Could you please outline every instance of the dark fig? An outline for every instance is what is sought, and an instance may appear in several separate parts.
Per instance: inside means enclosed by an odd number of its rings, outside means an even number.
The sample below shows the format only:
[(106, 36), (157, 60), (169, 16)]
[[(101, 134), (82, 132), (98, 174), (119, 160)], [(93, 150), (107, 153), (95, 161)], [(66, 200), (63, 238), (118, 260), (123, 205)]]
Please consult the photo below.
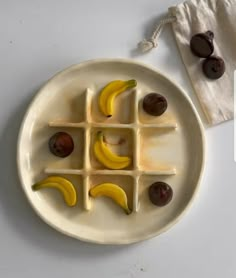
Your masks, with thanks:
[(190, 47), (194, 55), (195, 55), (202, 58), (206, 58), (210, 56), (211, 56), (214, 51), (214, 43), (213, 45), (214, 33), (211, 31), (207, 31), (207, 32), (194, 35), (191, 39), (190, 43)]
[(143, 102), (143, 108), (146, 113), (153, 116), (159, 116), (163, 114), (166, 110), (168, 106), (168, 105), (167, 101), (165, 97), (157, 93), (150, 93), (144, 97)]
[(52, 154), (53, 154), (56, 156), (64, 158), (65, 157), (69, 156), (72, 152), (74, 148), (74, 143), (72, 137), (68, 134), (64, 132), (56, 132), (49, 140), (49, 148)]
[(149, 198), (152, 203), (157, 206), (161, 207), (167, 205), (172, 199), (173, 195), (173, 191), (171, 187), (167, 184), (163, 182), (154, 182), (149, 188)]

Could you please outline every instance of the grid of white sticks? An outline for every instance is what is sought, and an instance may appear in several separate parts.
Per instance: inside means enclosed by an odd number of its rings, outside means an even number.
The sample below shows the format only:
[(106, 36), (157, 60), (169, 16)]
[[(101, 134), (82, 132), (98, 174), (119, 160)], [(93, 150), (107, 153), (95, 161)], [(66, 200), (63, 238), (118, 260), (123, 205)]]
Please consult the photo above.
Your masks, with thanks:
[[(139, 111), (139, 89), (133, 90), (134, 95), (133, 110), (133, 122), (129, 124), (109, 123), (93, 123), (90, 109), (85, 109), (84, 121), (79, 123), (63, 122), (59, 122), (55, 121), (49, 122), (49, 127), (54, 127), (80, 129), (84, 129), (84, 140), (83, 169), (60, 169), (46, 168), (44, 172), (48, 174), (73, 175), (78, 175), (83, 177), (83, 204), (85, 210), (90, 210), (92, 201), (89, 195), (90, 183), (89, 179), (90, 175), (127, 175), (133, 178), (133, 211), (137, 212), (139, 208), (139, 180), (142, 175), (158, 176), (169, 175), (176, 175), (176, 170), (174, 165), (165, 170), (144, 170), (139, 166), (140, 144), (140, 130), (147, 128), (160, 129), (166, 128), (174, 131), (177, 127), (176, 123), (170, 124), (169, 123), (163, 124), (150, 124), (140, 123), (138, 115)], [(90, 166), (90, 153), (91, 139), (90, 137), (92, 128), (113, 128), (111, 129), (119, 128), (132, 130), (133, 136), (133, 168), (129, 170), (92, 169)], [(91, 104), (93, 93), (91, 89), (87, 87), (85, 94), (85, 107), (91, 107)]]

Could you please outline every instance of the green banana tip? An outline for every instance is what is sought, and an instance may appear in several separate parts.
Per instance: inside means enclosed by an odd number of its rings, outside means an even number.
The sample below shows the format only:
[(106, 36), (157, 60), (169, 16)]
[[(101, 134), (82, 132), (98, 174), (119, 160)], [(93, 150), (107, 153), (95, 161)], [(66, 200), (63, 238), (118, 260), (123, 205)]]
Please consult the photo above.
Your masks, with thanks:
[(91, 189), (92, 190), (91, 188), (89, 191), (89, 196), (92, 197), (93, 197), (92, 193)]
[(130, 215), (132, 212), (128, 207), (125, 211), (127, 215)]
[(32, 189), (33, 191), (37, 191), (38, 187), (37, 183), (36, 183), (32, 185)]
[(130, 79), (132, 80), (128, 80), (127, 82), (130, 88), (131, 87), (136, 87), (137, 85), (137, 81), (134, 79)]
[(97, 134), (98, 137), (103, 136), (103, 135), (102, 131), (98, 131)]
[(104, 136), (102, 131), (98, 131), (97, 133), (97, 137), (99, 141), (100, 140), (104, 141)]

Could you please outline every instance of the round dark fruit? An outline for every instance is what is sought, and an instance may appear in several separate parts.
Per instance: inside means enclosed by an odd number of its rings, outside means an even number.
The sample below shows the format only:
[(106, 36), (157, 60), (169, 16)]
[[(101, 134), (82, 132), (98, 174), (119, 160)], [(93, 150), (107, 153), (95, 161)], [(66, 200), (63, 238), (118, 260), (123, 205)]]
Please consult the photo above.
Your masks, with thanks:
[(190, 47), (194, 55), (195, 55), (202, 58), (206, 58), (210, 56), (211, 56), (214, 51), (214, 43), (213, 45), (214, 34), (212, 31), (208, 31), (205, 33), (201, 33), (194, 35), (191, 39), (190, 43)]
[(74, 143), (72, 137), (68, 134), (64, 132), (58, 132), (52, 136), (49, 140), (49, 148), (52, 154), (53, 154), (56, 156), (64, 158), (65, 157), (69, 156), (72, 152), (74, 148)]
[(203, 71), (206, 76), (210, 79), (219, 79), (224, 74), (225, 70), (225, 64), (223, 59), (219, 57), (213, 56), (212, 56), (208, 58), (203, 62)]
[(173, 195), (173, 191), (171, 187), (167, 184), (163, 182), (154, 182), (149, 188), (149, 198), (152, 203), (157, 206), (161, 207), (167, 205), (172, 199)]
[(159, 116), (163, 114), (167, 109), (168, 105), (167, 101), (165, 97), (157, 93), (151, 93), (147, 95), (146, 95), (143, 100), (143, 108), (146, 113), (153, 116)]

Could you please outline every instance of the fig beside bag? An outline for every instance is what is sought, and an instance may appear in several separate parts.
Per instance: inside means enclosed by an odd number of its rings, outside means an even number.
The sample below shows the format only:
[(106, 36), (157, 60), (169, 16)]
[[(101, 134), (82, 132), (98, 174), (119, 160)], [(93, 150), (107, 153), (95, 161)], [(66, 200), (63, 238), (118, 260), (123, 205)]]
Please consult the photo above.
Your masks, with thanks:
[[(157, 46), (156, 40), (161, 32), (163, 26), (167, 23), (171, 23), (179, 50), (193, 86), (208, 120), (211, 125), (217, 124), (233, 118), (234, 114), (233, 95), (233, 78), (236, 67), (236, 0), (189, 0), (174, 7), (169, 8), (169, 16), (158, 25), (150, 40), (145, 40), (140, 43), (143, 51), (146, 51)], [(191, 38), (194, 34), (208, 31), (211, 30), (214, 34), (214, 55), (222, 57), (225, 62), (226, 70), (223, 76), (217, 80), (210, 80), (202, 73), (202, 64), (203, 60), (193, 55), (189, 45)]]

